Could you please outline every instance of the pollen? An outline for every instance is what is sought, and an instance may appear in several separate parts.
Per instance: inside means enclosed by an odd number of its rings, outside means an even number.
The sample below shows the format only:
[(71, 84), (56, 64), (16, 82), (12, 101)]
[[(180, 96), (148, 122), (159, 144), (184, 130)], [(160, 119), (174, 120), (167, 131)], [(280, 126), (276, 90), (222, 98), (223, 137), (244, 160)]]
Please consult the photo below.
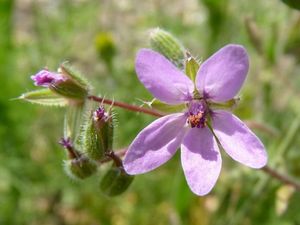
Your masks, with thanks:
[(201, 128), (202, 128), (206, 126), (206, 119), (203, 112), (198, 112), (198, 114), (193, 114), (189, 115), (187, 121), (189, 125), (190, 123), (190, 125), (193, 129), (194, 127)]

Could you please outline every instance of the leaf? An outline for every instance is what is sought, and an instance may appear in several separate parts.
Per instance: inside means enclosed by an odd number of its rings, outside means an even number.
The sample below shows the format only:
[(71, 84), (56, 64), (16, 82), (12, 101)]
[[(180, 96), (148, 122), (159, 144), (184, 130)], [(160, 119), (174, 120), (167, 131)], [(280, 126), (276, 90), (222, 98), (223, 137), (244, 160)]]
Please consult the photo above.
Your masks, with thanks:
[(64, 98), (54, 93), (50, 90), (46, 88), (45, 89), (41, 89), (33, 91), (27, 92), (21, 95), (18, 99), (20, 99), (36, 104), (38, 104), (46, 106), (59, 106), (63, 107), (67, 105), (68, 105), (68, 101)]

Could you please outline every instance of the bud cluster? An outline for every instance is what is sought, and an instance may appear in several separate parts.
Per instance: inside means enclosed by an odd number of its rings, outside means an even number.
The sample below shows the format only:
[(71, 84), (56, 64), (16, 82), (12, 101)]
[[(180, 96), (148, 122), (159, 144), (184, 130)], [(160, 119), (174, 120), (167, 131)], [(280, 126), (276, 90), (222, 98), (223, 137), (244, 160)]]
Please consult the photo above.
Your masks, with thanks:
[(74, 145), (70, 138), (64, 138), (59, 142), (66, 150), (68, 159), (64, 161), (64, 169), (68, 176), (76, 180), (82, 180), (93, 175), (93, 174), (97, 173), (97, 168), (105, 163), (112, 161), (112, 165), (103, 176), (100, 181), (99, 189), (105, 194), (109, 196), (115, 196), (124, 192), (129, 187), (134, 177), (129, 175), (123, 170), (122, 160), (113, 151), (113, 132), (114, 126), (113, 124), (114, 118), (111, 107), (107, 111), (102, 104), (98, 107), (90, 111), (84, 121), (79, 135), (78, 140), (74, 140)]

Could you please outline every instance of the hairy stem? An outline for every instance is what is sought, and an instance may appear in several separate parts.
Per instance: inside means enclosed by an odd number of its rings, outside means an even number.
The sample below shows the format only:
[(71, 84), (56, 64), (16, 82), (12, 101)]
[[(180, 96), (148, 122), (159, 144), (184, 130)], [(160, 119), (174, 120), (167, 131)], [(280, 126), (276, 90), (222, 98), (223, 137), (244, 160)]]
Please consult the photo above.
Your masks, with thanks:
[(123, 102), (115, 101), (99, 97), (90, 95), (89, 97), (88, 95), (88, 99), (94, 101), (113, 106), (119, 107), (130, 111), (139, 112), (157, 117), (160, 117), (164, 115), (160, 113), (155, 110), (151, 109), (147, 109), (140, 107), (128, 104)]

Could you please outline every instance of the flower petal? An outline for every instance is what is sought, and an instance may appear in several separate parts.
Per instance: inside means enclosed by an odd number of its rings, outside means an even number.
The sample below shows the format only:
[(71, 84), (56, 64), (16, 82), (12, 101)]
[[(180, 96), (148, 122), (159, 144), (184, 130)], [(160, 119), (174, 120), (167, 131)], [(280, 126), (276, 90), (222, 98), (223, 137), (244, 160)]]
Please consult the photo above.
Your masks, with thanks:
[(186, 116), (182, 113), (178, 113), (176, 114), (172, 114), (158, 119), (153, 122), (141, 131), (137, 136), (129, 147), (124, 160), (124, 167), (125, 171), (129, 174), (138, 174), (145, 173), (154, 169), (158, 167), (170, 159), (175, 153), (181, 142), (186, 130), (184, 126), (186, 122)]
[(225, 111), (219, 110), (214, 112), (213, 119), (213, 125), (214, 131), (220, 142), (225, 151), (235, 160), (247, 166), (254, 168), (260, 168), (266, 165), (267, 161), (267, 154), (264, 147), (262, 143), (254, 133), (238, 118), (232, 114)]
[(232, 99), (239, 91), (246, 77), (248, 70), (249, 66), (249, 62), (247, 52), (242, 46), (230, 44), (231, 45), (227, 45), (218, 51), (203, 63), (200, 67), (197, 73), (196, 80), (196, 86), (199, 92), (204, 94), (209, 96), (207, 97), (217, 102), (223, 102)]
[(196, 194), (201, 196), (205, 195), (211, 191), (215, 184), (220, 173), (221, 169), (222, 160), (219, 151), (217, 143), (213, 136), (211, 132), (208, 128), (193, 128), (188, 132), (183, 141), (181, 148), (181, 159), (182, 165), (187, 182), (191, 190)]
[(135, 66), (137, 74), (139, 79), (144, 85), (153, 95), (156, 98), (166, 103), (173, 104), (178, 104), (183, 102), (189, 99), (193, 91), (194, 86), (191, 80), (183, 73), (178, 69), (168, 60), (160, 54), (149, 49), (142, 49), (137, 54)]

